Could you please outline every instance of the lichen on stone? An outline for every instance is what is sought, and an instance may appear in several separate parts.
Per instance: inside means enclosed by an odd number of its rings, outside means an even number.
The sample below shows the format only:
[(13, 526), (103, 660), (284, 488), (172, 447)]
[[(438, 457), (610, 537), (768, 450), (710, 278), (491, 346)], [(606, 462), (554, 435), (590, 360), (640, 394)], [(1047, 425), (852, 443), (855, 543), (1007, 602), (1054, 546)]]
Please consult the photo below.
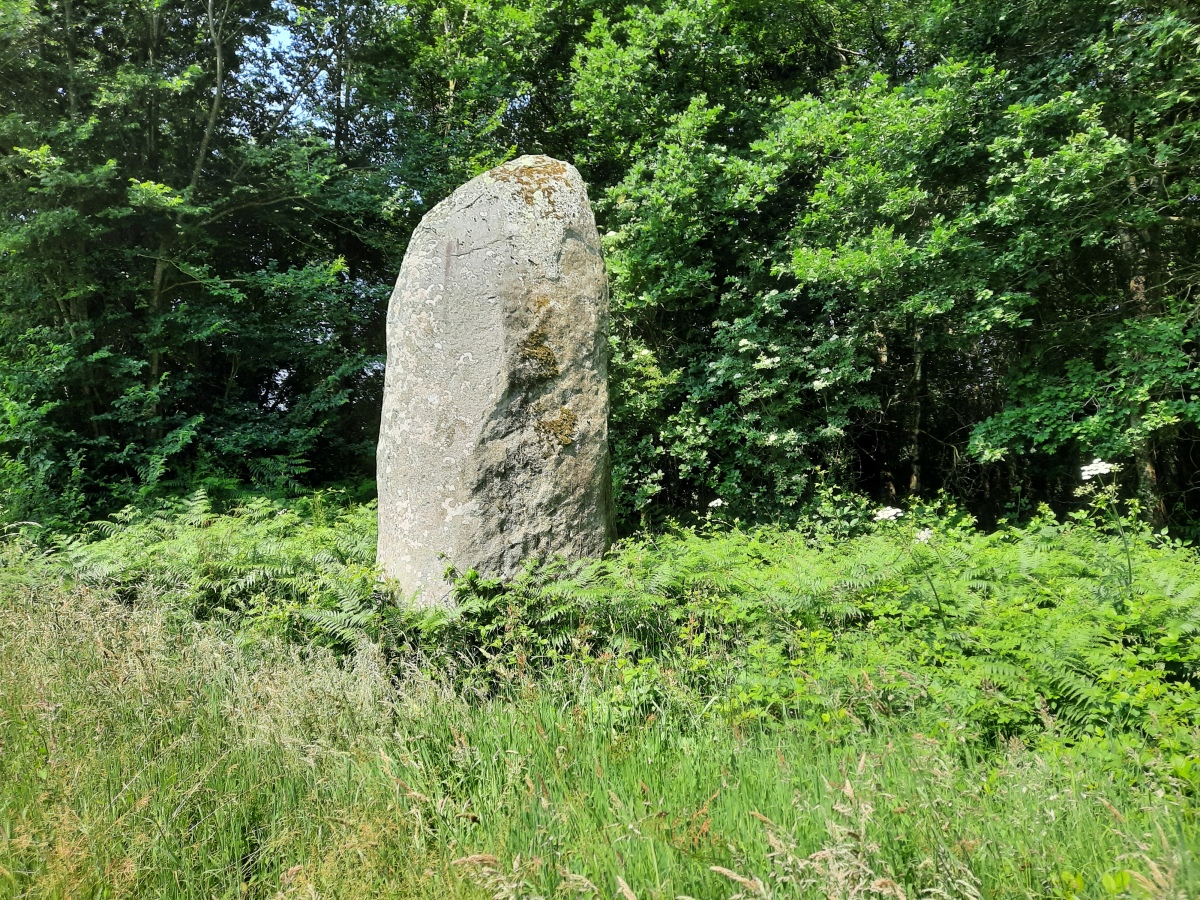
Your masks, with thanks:
[(515, 161), (492, 170), (488, 174), (495, 180), (516, 185), (527, 205), (534, 206), (538, 191), (542, 192), (550, 211), (556, 211), (553, 194), (555, 186), (567, 175), (568, 171), (566, 164), (556, 160), (544, 159), (539, 163)]
[(557, 414), (550, 416), (543, 416), (535, 425), (535, 432), (552, 445), (565, 446), (571, 445), (575, 440), (578, 417), (568, 406), (561, 406)]
[(528, 363), (532, 375), (537, 378), (552, 378), (559, 374), (559, 368), (557, 359), (553, 351), (546, 343), (546, 331), (545, 327), (538, 327), (521, 344), (520, 354), (522, 359)]

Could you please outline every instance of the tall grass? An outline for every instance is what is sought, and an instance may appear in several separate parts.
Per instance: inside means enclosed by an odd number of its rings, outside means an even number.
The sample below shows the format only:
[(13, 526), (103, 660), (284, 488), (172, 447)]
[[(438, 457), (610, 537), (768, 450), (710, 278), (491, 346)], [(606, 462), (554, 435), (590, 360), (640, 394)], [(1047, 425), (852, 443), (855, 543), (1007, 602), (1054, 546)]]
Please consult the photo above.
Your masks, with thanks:
[(687, 704), (659, 703), (644, 719), (619, 721), (613, 692), (625, 684), (618, 659), (544, 661), (547, 671), (513, 675), (504, 688), (440, 676), (417, 656), (387, 658), (365, 638), (346, 653), (271, 637), (252, 639), (219, 616), (200, 622), (161, 585), (135, 593), (48, 578), (34, 551), (8, 545), (0, 569), (0, 894), (15, 897), (406, 897), (867, 898), (1200, 897), (1200, 822), (1187, 769), (1175, 778), (1152, 746), (1098, 736), (1088, 742), (1006, 740), (987, 746), (972, 738), (966, 721), (930, 736), (899, 714), (860, 728), (814, 728), (736, 715), (701, 715)]

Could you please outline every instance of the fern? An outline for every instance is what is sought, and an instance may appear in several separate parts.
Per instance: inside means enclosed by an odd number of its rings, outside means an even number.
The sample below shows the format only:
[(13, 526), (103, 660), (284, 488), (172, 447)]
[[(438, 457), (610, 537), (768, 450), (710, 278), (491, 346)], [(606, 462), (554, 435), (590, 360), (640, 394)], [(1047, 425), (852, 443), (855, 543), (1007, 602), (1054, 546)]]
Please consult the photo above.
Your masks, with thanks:
[(768, 529), (701, 534), (689, 531), (627, 540), (603, 561), (532, 561), (507, 584), (468, 572), (454, 584), (455, 609), (413, 610), (381, 588), (374, 565), (374, 507), (340, 504), (328, 494), (289, 505), (246, 496), (225, 507), (199, 492), (149, 510), (125, 510), (79, 536), (57, 540), (39, 566), (50, 575), (110, 592), (126, 603), (168, 603), (199, 617), (229, 617), (249, 636), (267, 632), (344, 649), (372, 639), (396, 660), (417, 659), (486, 693), (572, 667), (573, 677), (595, 680), (595, 698), (631, 727), (647, 715), (725, 716), (805, 727), (834, 737), (843, 729), (884, 728), (896, 717), (929, 735), (951, 728), (975, 741), (998, 743), (1014, 736), (1032, 740), (1048, 729), (1077, 742), (1119, 732), (1190, 753), (1200, 712), (1200, 572), (1194, 552), (1134, 537), (1134, 584), (1114, 580), (1113, 559), (1125, 552), (1112, 537), (1085, 526), (1047, 523), (986, 533), (934, 521), (929, 544), (914, 541), (915, 526), (888, 526), (835, 542), (816, 531)]

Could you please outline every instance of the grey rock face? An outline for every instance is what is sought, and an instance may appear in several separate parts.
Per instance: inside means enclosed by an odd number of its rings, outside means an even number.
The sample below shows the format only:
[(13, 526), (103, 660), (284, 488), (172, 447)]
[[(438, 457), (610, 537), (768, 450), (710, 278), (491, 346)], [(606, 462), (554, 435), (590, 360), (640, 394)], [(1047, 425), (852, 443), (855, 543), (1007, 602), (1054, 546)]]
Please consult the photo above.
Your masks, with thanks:
[(447, 565), (488, 575), (512, 576), (527, 556), (599, 556), (612, 540), (613, 518), (607, 439), (607, 283), (595, 224), (583, 182), (573, 166), (542, 156), (525, 156), (475, 178), (428, 213), (412, 237), (390, 304), (387, 325), (387, 366), (378, 460), (379, 562), (384, 573), (425, 606), (447, 601), (449, 588), (443, 577)]

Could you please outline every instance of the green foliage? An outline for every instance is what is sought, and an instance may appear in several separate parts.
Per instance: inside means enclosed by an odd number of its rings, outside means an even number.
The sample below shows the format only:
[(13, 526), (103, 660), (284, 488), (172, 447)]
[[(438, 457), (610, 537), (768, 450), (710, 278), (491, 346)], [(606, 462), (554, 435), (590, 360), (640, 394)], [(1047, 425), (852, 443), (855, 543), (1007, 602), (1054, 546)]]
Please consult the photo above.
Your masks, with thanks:
[(1159, 745), (1186, 754), (1196, 750), (1194, 723), (1200, 711), (1200, 631), (1194, 556), (1188, 551), (1157, 547), (1143, 535), (1133, 537), (1131, 591), (1126, 592), (1124, 544), (1083, 523), (1064, 527), (1049, 520), (985, 535), (963, 526), (946, 528), (931, 522), (933, 534), (923, 541), (914, 527), (887, 526), (843, 544), (813, 543), (793, 532), (768, 531), (705, 536), (689, 533), (627, 543), (613, 559), (574, 572), (532, 571), (504, 591), (470, 578), (459, 585), (466, 598), (459, 617), (502, 676), (537, 670), (568, 657), (615, 670), (626, 687), (612, 694), (615, 718), (636, 723), (664, 703), (677, 702), (715, 715), (798, 722), (818, 733), (872, 729), (900, 717), (931, 735), (967, 730), (973, 739), (993, 746), (1012, 738), (1084, 741), (1124, 734), (1132, 746)]
[[(814, 14), (812, 30), (793, 36), (793, 55), (809, 53), (806, 74), (762, 66), (744, 29), (717, 24), (743, 7), (671, 7), (660, 29), (657, 12), (641, 11), (619, 26), (600, 23), (579, 55), (575, 107), (627, 164), (617, 177), (603, 155), (583, 159), (607, 187), (601, 200), (615, 303), (614, 418), (617, 484), (641, 518), (700, 511), (716, 496), (746, 519), (792, 514), (812, 496), (815, 470), (888, 497), (947, 489), (977, 502), (1010, 489), (1066, 500), (1077, 462), (1105, 453), (1137, 462), (1127, 469), (1148, 514), (1161, 525), (1177, 503), (1184, 513), (1194, 467), (1182, 460), (1197, 432), (1195, 361), (1195, 106), (1197, 25), (1176, 10), (1055, 2), (1029, 9), (990, 4), (967, 26), (950, 7), (891, 9), (884, 19), (896, 34), (918, 22), (908, 52), (854, 30), (855, 15)], [(730, 39), (728, 74), (714, 86), (664, 34), (694, 32)], [(857, 64), (841, 66), (821, 54), (854, 38)], [(839, 73), (821, 81), (820, 60)]]
[(255, 498), (236, 500), (222, 512), (203, 492), (149, 514), (130, 511), (80, 537), (61, 539), (41, 564), (47, 572), (112, 593), (132, 605), (163, 601), (196, 617), (228, 620), (248, 638), (270, 634), (310, 639), (342, 649), (373, 639), (396, 661), (416, 654), (467, 689), (501, 694), (565, 667), (606, 686), (592, 697), (617, 729), (637, 728), (649, 715), (753, 722), (830, 737), (891, 728), (898, 721), (929, 735), (967, 734), (966, 740), (991, 749), (1012, 740), (1058, 743), (1123, 742), (1133, 752), (1195, 753), (1200, 744), (1200, 581), (1195, 553), (1120, 517), (1112, 485), (1092, 495), (1093, 511), (1061, 525), (1046, 510), (1026, 526), (981, 533), (958, 511), (917, 510), (890, 522), (817, 522), (803, 530), (692, 531), (626, 540), (608, 559), (584, 563), (532, 562), (508, 585), (467, 573), (454, 582), (455, 609), (415, 610), (377, 581), (374, 565), (374, 506), (339, 503), (337, 495), (317, 494), (292, 507)]
[[(472, 684), (459, 691), (417, 655), (386, 663), (377, 646), (364, 642), (339, 658), (322, 649), (239, 635), (218, 619), (200, 623), (170, 602), (188, 591), (164, 579), (129, 602), (93, 581), (61, 584), (35, 548), (12, 536), (0, 543), (0, 801), (0, 891), (19, 896), (475, 897), (656, 896), (724, 900), (734, 894), (815, 900), (848, 896), (1033, 898), (1192, 897), (1200, 888), (1195, 757), (1138, 741), (1133, 731), (1071, 741), (1065, 710), (1030, 746), (1013, 737), (993, 750), (980, 745), (969, 722), (931, 732), (925, 723), (962, 712), (932, 709), (924, 693), (981, 697), (980, 722), (996, 721), (1022, 696), (1018, 677), (993, 657), (952, 661), (951, 648), (976, 628), (1023, 627), (1002, 649), (1015, 659), (1026, 642), (1040, 666), (1049, 642), (1082, 656), (1120, 654), (1063, 636), (1063, 623), (1101, 589), (1083, 570), (1106, 565), (1109, 546), (1087, 527), (1012, 535), (994, 545), (948, 524), (916, 555), (904, 520), (860, 538), (852, 557), (781, 534), (725, 535), (702, 550), (693, 536), (631, 546), (596, 584), (615, 590), (618, 576), (655, 592), (638, 610), (589, 639), (626, 642), (608, 661), (553, 664), (527, 634), (560, 634), (565, 622), (512, 613), (510, 632), (534, 650), (511, 689), (484, 698)], [(788, 553), (816, 567), (803, 614), (815, 623), (800, 661), (816, 678), (848, 663), (842, 635), (882, 657), (830, 692), (812, 728), (791, 717), (774, 726), (744, 714), (780, 688), (767, 677), (772, 645), (747, 639), (764, 628), (750, 598), (789, 578)], [(972, 621), (963, 595), (975, 589), (987, 611), (1005, 611), (954, 571), (965, 543), (1010, 578), (973, 572), (995, 594), (1025, 590), (1045, 637), (1016, 614), (995, 623)], [(709, 641), (743, 657), (746, 669), (701, 705), (689, 703), (707, 662), (724, 656)], [(1158, 590), (1181, 601), (1196, 582), (1191, 554), (1138, 545), (1137, 553), (1183, 579)], [(892, 653), (861, 624), (908, 615), (920, 636)], [(176, 525), (166, 542), (236, 531), (206, 512), (181, 513), (194, 523)], [(1164, 690), (1137, 660), (1120, 661), (1114, 691)], [(701, 621), (685, 642), (672, 615), (682, 591), (695, 596)], [(1072, 671), (1030, 674), (1059, 697), (1072, 697)], [(946, 627), (938, 623), (932, 592), (908, 599), (927, 572), (942, 597)], [(315, 506), (303, 514), (314, 532), (345, 514)], [(1150, 640), (1125, 638), (1131, 656), (1147, 652)], [(1135, 631), (1159, 635), (1144, 612)], [(1086, 696), (1087, 661), (1074, 676)], [(266, 523), (248, 525), (261, 547)], [(1153, 578), (1140, 579), (1150, 607)], [(643, 610), (663, 626), (638, 623)], [(281, 582), (280, 603), (295, 592)]]
[(217, 473), (252, 480), (256, 467), (298, 473), (325, 454), (361, 460), (375, 436), (354, 403), (377, 388), (379, 341), (370, 329), (384, 294), (370, 254), (337, 237), (353, 207), (348, 167), (306, 128), (278, 131), (295, 104), (262, 84), (289, 51), (270, 47), (271, 30), (281, 26), (281, 7), (249, 0), (191, 11), (150, 2), (129, 10), (109, 4), (78, 9), (69, 1), (44, 11), (15, 7), (2, 42), (4, 78), (14, 85), (0, 111), (3, 286), (0, 290), (0, 392), (8, 411), (0, 426), (4, 516), (62, 523), (118, 507), (152, 492), (177, 489), (179, 479)]
[(202, 490), (185, 499), (166, 502), (146, 513), (130, 508), (80, 534), (57, 539), (47, 565), (65, 578), (107, 590), (133, 605), (143, 598), (167, 594), (175, 607), (198, 619), (233, 618), (249, 638), (263, 632), (335, 643), (354, 637), (376, 615), (375, 504), (348, 504), (335, 492), (317, 492), (287, 506), (258, 496), (218, 505)]
[(52, 5), (9, 5), (0, 30), (0, 69), (11, 89), (0, 100), (0, 400), (0, 516), (68, 528), (98, 514), (186, 490), (208, 476), (290, 491), (369, 473), (381, 399), (385, 296), (419, 218), (463, 181), (519, 153), (546, 152), (578, 164), (595, 201), (612, 284), (613, 473), (623, 527), (701, 520), (715, 499), (740, 522), (796, 521), (831, 488), (889, 501), (951, 493), (989, 523), (1014, 503), (1069, 511), (1078, 465), (1098, 454), (1125, 461), (1122, 487), (1155, 526), (1184, 527), (1195, 511), (1196, 363), (1200, 23), (1187, 5), (1103, 0), (845, 2), (680, 0), (644, 5), (548, 0), (322, 0), (314, 5), (225, 0), (192, 12), (147, 1), (133, 7)]

